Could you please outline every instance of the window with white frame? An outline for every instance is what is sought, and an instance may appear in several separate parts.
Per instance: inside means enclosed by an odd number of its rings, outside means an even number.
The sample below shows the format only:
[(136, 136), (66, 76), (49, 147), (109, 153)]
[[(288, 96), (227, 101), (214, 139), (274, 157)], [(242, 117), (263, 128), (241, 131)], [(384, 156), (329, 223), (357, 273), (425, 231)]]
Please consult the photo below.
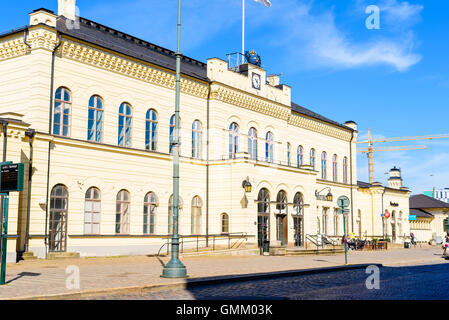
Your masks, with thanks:
[(70, 90), (63, 87), (61, 87), (56, 90), (55, 97), (54, 113), (53, 122), (53, 134), (66, 137), (69, 137), (71, 133), (71, 118), (72, 100), (72, 96)]
[(145, 129), (145, 146), (146, 150), (156, 151), (157, 149), (157, 145), (158, 123), (158, 115), (155, 109), (149, 109), (146, 114)]
[(104, 107), (102, 99), (99, 96), (95, 95), (90, 98), (89, 102), (88, 115), (88, 127), (87, 140), (90, 141), (99, 142), (99, 143), (103, 142), (103, 123)]

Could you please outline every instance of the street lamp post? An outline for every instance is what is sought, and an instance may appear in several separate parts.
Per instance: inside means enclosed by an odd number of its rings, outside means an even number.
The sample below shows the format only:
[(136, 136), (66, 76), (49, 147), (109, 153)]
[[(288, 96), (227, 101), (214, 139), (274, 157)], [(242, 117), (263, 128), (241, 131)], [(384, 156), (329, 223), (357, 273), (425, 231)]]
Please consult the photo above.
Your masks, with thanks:
[(180, 127), (179, 123), (180, 103), (180, 82), (181, 60), (182, 55), (180, 49), (181, 27), (181, 0), (178, 0), (177, 51), (175, 55), (176, 57), (176, 88), (175, 111), (175, 126), (173, 142), (173, 223), (172, 246), (172, 252), (171, 259), (168, 264), (165, 265), (161, 277), (168, 278), (183, 278), (187, 277), (187, 273), (186, 268), (179, 259), (179, 181), (179, 149), (180, 145), (179, 132)]

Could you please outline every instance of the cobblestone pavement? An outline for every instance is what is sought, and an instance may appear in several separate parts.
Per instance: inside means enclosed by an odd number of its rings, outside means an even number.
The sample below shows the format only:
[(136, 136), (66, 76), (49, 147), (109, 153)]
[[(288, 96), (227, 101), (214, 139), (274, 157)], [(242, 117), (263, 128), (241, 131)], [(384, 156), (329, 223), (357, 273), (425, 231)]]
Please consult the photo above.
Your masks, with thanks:
[(268, 280), (259, 280), (234, 283), (158, 292), (141, 295), (115, 295), (93, 298), (97, 300), (239, 300), (254, 300), (258, 299), (277, 300), (449, 300), (449, 263), (432, 265), (401, 267), (380, 267), (380, 284), (378, 289), (368, 290), (365, 284), (368, 276), (363, 269), (347, 271), (341, 271)]
[[(77, 259), (54, 261), (23, 261), (17, 264), (7, 264), (7, 285), (0, 287), (0, 299), (5, 299), (55, 295), (98, 290), (168, 284), (181, 281), (172, 279), (164, 279), (160, 277), (164, 263), (169, 261), (168, 256), (161, 259), (154, 257), (139, 256), (135, 257)], [(344, 255), (320, 256), (290, 256), (286, 257), (262, 256), (227, 256), (205, 257), (186, 257), (181, 259), (187, 268), (190, 279), (196, 279), (205, 277), (228, 276), (246, 274), (274, 272), (292, 270), (340, 266), (344, 263)], [(349, 264), (370, 264), (377, 263), (385, 266), (401, 264), (414, 264), (447, 263), (441, 256), (441, 249), (433, 247), (429, 248), (403, 249), (381, 251), (349, 252)], [(74, 266), (79, 268), (80, 282), (80, 289), (71, 289), (67, 287), (67, 279), (71, 275), (67, 273), (67, 266)]]

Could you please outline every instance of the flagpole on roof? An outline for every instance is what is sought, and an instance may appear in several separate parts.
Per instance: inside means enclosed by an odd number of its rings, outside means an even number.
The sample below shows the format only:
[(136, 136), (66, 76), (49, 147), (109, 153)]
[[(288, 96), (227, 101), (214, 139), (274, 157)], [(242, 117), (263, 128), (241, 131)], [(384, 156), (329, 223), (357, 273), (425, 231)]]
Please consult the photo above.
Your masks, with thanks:
[(245, 0), (242, 0), (242, 64), (244, 63), (245, 45)]

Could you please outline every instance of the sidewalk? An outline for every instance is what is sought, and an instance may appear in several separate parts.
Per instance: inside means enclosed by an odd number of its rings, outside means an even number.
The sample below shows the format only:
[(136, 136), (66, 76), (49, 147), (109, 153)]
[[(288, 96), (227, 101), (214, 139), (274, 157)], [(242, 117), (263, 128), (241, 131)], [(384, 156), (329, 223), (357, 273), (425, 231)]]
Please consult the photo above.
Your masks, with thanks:
[[(164, 263), (169, 262), (169, 257), (160, 258), (143, 256), (108, 258), (94, 258), (52, 261), (23, 261), (18, 264), (8, 264), (7, 269), (7, 285), (0, 287), (0, 299), (31, 298), (51, 298), (51, 296), (81, 292), (95, 292), (101, 290), (107, 293), (119, 288), (121, 292), (136, 292), (144, 287), (148, 290), (162, 286), (170, 285), (179, 287), (193, 280), (199, 280), (206, 277), (220, 277), (222, 281), (234, 276), (261, 273), (270, 273), (293, 270), (304, 270), (320, 268), (342, 266), (344, 262), (344, 255), (337, 255), (327, 256), (294, 256), (290, 257), (256, 256), (187, 257), (182, 259), (187, 268), (189, 279), (165, 279), (160, 277)], [(441, 248), (423, 248), (421, 249), (402, 249), (383, 251), (348, 252), (348, 264), (381, 264), (388, 266), (447, 263), (441, 256)], [(66, 269), (69, 265), (79, 267), (80, 275), (80, 289), (71, 290), (66, 288), (66, 281), (70, 274), (66, 274)]]

